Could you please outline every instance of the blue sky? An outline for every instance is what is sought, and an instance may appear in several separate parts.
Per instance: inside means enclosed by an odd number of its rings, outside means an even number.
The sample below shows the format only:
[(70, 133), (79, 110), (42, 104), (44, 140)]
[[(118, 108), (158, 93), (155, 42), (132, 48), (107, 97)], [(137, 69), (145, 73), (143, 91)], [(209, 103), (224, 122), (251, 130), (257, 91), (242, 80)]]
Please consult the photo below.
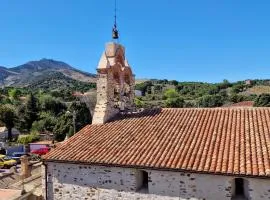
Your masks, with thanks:
[[(126, 46), (126, 54), (137, 78), (146, 78), (175, 79), (181, 81), (198, 81), (217, 82), (226, 79), (233, 81), (251, 78), (270, 78), (270, 0), (264, 0), (257, 1), (251, 0), (191, 0), (187, 1), (179, 0), (138, 0), (134, 1), (118, 0), (118, 8), (120, 36), (120, 42)], [(44, 1), (30, 0), (1, 0), (0, 11), (0, 65), (10, 67), (16, 66), (31, 60), (38, 60), (42, 58), (50, 58), (63, 61), (84, 71), (94, 72), (106, 42), (111, 41), (111, 30), (113, 23), (114, 0), (48, 0)]]

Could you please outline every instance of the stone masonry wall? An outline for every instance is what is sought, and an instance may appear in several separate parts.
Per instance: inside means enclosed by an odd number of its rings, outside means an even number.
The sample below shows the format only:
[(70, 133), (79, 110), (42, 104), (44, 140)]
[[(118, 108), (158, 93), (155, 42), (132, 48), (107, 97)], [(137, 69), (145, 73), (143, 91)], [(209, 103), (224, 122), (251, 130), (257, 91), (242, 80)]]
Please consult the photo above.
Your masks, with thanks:
[(173, 196), (177, 197), (179, 196), (186, 199), (191, 198), (197, 199), (216, 200), (220, 200), (231, 199), (232, 193), (231, 185), (230, 180), (232, 177), (200, 174), (188, 173), (170, 172), (162, 171), (149, 171), (149, 193), (159, 194), (160, 195)]
[(114, 108), (113, 102), (114, 102), (113, 96), (114, 88), (114, 81), (111, 73), (107, 73), (109, 74), (98, 74), (97, 87), (97, 100), (94, 112), (93, 120), (93, 124), (102, 124), (112, 117), (113, 116), (118, 112), (118, 110)]
[(249, 195), (249, 199), (256, 200), (263, 200), (270, 199), (270, 179), (246, 179), (248, 180), (247, 182)]
[[(48, 199), (88, 199), (92, 199), (92, 197), (96, 191), (95, 188), (100, 188), (121, 190), (126, 191), (137, 191), (137, 182), (139, 182), (135, 180), (139, 177), (136, 174), (137, 170), (133, 169), (117, 168), (112, 168), (99, 166), (79, 165), (74, 164), (52, 163), (48, 163), (47, 168), (47, 189), (48, 193), (47, 195)], [(90, 188), (92, 185), (92, 189)]]
[(97, 100), (94, 112), (92, 124), (103, 124), (119, 112), (119, 107), (121, 110), (128, 109), (132, 109), (134, 102), (134, 98), (135, 78), (127, 61), (125, 57), (125, 52), (124, 47), (118, 44), (114, 43), (108, 43), (105, 50), (106, 53), (102, 54), (97, 70), (98, 77), (97, 80)]
[[(101, 200), (116, 199), (122, 200), (125, 199), (144, 200), (148, 199), (159, 200), (177, 200), (181, 199), (208, 200), (231, 200), (234, 193), (234, 177), (228, 176), (200, 174), (150, 170), (145, 170), (148, 174), (148, 190), (140, 190), (143, 182), (142, 171), (136, 169), (109, 167), (96, 166), (49, 162), (47, 165), (47, 182), (48, 200), (67, 199)], [(259, 200), (270, 199), (270, 179), (245, 178), (247, 195), (247, 198), (251, 200)], [(45, 182), (43, 181), (43, 189)]]

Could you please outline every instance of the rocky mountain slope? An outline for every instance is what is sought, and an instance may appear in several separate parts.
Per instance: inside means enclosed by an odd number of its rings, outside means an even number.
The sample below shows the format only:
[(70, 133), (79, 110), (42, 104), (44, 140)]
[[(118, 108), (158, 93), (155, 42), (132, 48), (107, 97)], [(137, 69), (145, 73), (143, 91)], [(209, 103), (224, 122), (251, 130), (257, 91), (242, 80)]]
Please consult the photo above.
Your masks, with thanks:
[(86, 83), (96, 83), (96, 76), (97, 75), (81, 71), (63, 62), (50, 59), (42, 59), (38, 61), (31, 61), (22, 65), (15, 67), (11, 68), (1, 67), (0, 65), (0, 86), (8, 86), (27, 87), (31, 87), (32, 85), (36, 85), (46, 80), (49, 85), (51, 80), (53, 82), (57, 81), (59, 83), (63, 82), (64, 85), (67, 80), (71, 80), (78, 81)]

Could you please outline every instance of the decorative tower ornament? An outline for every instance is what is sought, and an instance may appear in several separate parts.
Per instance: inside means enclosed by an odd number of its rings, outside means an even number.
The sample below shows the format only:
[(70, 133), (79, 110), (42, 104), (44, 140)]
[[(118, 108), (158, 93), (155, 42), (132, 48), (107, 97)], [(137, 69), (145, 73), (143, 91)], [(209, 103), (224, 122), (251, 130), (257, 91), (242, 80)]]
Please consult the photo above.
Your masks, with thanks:
[(119, 37), (119, 33), (117, 27), (117, 15), (116, 4), (116, 0), (115, 1), (115, 10), (114, 21), (114, 25), (112, 29), (112, 38), (114, 39), (118, 39)]

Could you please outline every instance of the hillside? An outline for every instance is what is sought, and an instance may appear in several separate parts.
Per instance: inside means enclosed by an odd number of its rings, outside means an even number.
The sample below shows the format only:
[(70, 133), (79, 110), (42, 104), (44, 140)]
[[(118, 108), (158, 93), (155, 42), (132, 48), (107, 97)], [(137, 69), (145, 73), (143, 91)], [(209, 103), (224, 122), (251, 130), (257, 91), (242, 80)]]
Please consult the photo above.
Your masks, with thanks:
[[(91, 84), (96, 82), (96, 78), (95, 74), (93, 74), (81, 71), (63, 62), (50, 59), (42, 59), (38, 61), (31, 61), (19, 66), (11, 68), (0, 67), (0, 86), (6, 85), (4, 86), (23, 87), (38, 88), (40, 83), (42, 83), (42, 87), (48, 87), (53, 86), (56, 81), (57, 83), (55, 86), (60, 87), (66, 87), (71, 85), (66, 83), (68, 82), (73, 84), (77, 82), (87, 83)], [(46, 82), (42, 81), (46, 79)]]
[(243, 94), (248, 94), (246, 95), (252, 94), (261, 95), (259, 94), (265, 93), (270, 94), (270, 86), (268, 85), (257, 85), (255, 86), (254, 86), (248, 89), (247, 91), (243, 92)]
[(0, 80), (2, 80), (8, 77), (9, 76), (16, 75), (19, 73), (14, 72), (11, 70), (7, 68), (0, 66)]
[(169, 81), (165, 79), (161, 80), (149, 79), (151, 80), (141, 81), (136, 84), (136, 89), (141, 91), (142, 95), (137, 97), (135, 102), (138, 107), (186, 107), (210, 107), (233, 106), (253, 106), (251, 105), (267, 106), (270, 101), (270, 80), (259, 80), (239, 81), (231, 83), (226, 80), (220, 83), (187, 82), (179, 82), (175, 80)]
[[(181, 82), (174, 80), (169, 81), (165, 79), (161, 80), (155, 79), (136, 79), (136, 90), (140, 90), (143, 95), (137, 97), (135, 102), (138, 107), (212, 107), (229, 106), (235, 104), (235, 106), (245, 104), (246, 100), (251, 106), (261, 94), (270, 94), (270, 80), (255, 80), (239, 81), (231, 83), (226, 80), (220, 83), (188, 82)], [(96, 80), (96, 75), (81, 71), (63, 62), (49, 59), (42, 59), (38, 61), (31, 61), (22, 65), (12, 68), (0, 67), (0, 87), (4, 85), (11, 87), (23, 87), (30, 91), (37, 91), (40, 89), (50, 92), (68, 93), (81, 92), (83, 93), (95, 88)], [(261, 100), (266, 105), (268, 105), (267, 97)]]

